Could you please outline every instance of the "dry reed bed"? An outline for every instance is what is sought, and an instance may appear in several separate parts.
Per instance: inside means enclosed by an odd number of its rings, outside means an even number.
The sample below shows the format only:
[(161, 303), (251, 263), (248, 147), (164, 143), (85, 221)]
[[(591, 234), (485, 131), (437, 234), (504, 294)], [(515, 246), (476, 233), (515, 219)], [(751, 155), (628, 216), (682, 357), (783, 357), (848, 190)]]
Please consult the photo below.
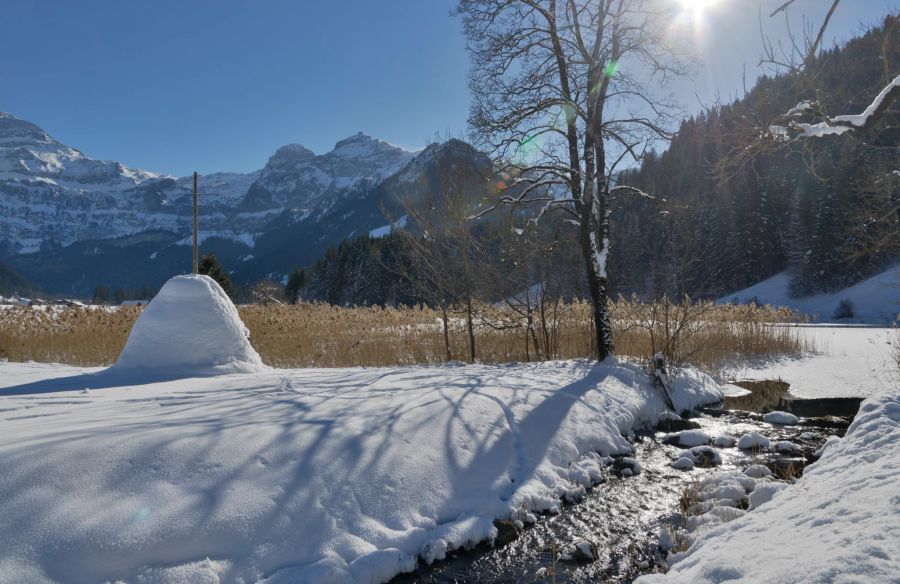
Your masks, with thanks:
[[(443, 362), (445, 352), (440, 313), (427, 307), (403, 308), (346, 308), (320, 304), (285, 305), (251, 305), (238, 307), (242, 318), (251, 332), (251, 341), (267, 364), (279, 367), (389, 366)], [(814, 350), (798, 329), (779, 324), (798, 321), (797, 314), (768, 307), (718, 305), (694, 302), (645, 304), (620, 300), (612, 305), (616, 354), (644, 359), (661, 350), (675, 363), (691, 363), (713, 372), (739, 358), (768, 358)], [(0, 359), (66, 363), (85, 367), (114, 363), (141, 309), (132, 307), (101, 309), (94, 307), (3, 307), (0, 311)], [(489, 363), (520, 362), (544, 358), (561, 359), (590, 356), (593, 338), (590, 306), (587, 302), (551, 303), (533, 312), (534, 334), (527, 334), (525, 317), (511, 309), (494, 305), (479, 305), (475, 325), (478, 360)], [(456, 360), (468, 355), (464, 319), (456, 313), (450, 321), (450, 351)]]

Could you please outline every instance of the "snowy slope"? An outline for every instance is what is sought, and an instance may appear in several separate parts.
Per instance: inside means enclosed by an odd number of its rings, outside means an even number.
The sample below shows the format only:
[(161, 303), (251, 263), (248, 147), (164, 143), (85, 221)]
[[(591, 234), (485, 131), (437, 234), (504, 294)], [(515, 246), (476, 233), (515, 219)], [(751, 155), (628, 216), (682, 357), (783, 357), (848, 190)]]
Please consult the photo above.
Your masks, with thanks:
[[(554, 509), (562, 495), (577, 495), (603, 471), (599, 454), (628, 453), (630, 446), (621, 433), (660, 414), (663, 402), (639, 368), (625, 365), (559, 362), (526, 365), (284, 370), (149, 383), (53, 365), (0, 363), (0, 535), (0, 581), (5, 582), (212, 582), (382, 582), (413, 565), (416, 557), (438, 559), (450, 549), (494, 537), (494, 517), (529, 519), (524, 510)], [(683, 376), (675, 389), (678, 407), (718, 400), (721, 391), (708, 377)]]
[(897, 487), (897, 477), (900, 470), (900, 394), (894, 386), (870, 398), (862, 404), (859, 414), (843, 439), (828, 445), (821, 459), (809, 467), (797, 483), (779, 491), (772, 500), (751, 511), (742, 517), (708, 532), (690, 547), (684, 557), (678, 555), (667, 575), (646, 576), (637, 580), (637, 584), (708, 584), (724, 582), (763, 584), (842, 582), (900, 583), (900, 491)]
[(838, 292), (816, 295), (803, 298), (792, 298), (789, 294), (789, 275), (783, 272), (748, 288), (721, 298), (719, 303), (747, 303), (755, 299), (760, 304), (769, 304), (775, 306), (786, 306), (825, 322), (835, 321), (834, 312), (841, 300), (849, 299), (854, 307), (854, 317), (840, 322), (851, 322), (875, 324), (892, 324), (900, 315), (900, 263), (882, 273)]

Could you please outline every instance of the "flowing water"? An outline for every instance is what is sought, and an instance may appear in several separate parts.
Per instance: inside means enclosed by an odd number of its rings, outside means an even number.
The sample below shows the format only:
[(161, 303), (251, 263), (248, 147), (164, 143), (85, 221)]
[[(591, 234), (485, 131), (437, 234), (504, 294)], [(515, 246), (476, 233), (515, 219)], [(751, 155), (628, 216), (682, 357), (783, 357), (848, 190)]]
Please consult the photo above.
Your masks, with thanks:
[[(749, 431), (760, 432), (772, 441), (789, 440), (802, 448), (801, 452), (791, 454), (753, 453), (732, 448), (717, 448), (723, 463), (715, 468), (696, 468), (690, 471), (675, 470), (669, 465), (684, 448), (662, 443), (662, 432), (651, 431), (634, 435), (635, 456), (643, 469), (636, 476), (622, 477), (610, 466), (604, 481), (593, 488), (581, 501), (563, 506), (559, 514), (543, 516), (508, 543), (494, 547), (482, 545), (471, 550), (459, 552), (428, 567), (420, 562), (418, 571), (397, 577), (395, 583), (419, 582), (427, 583), (476, 582), (492, 583), (521, 582), (551, 582), (550, 571), (555, 572), (555, 582), (630, 582), (641, 574), (664, 570), (665, 558), (658, 548), (658, 535), (662, 524), (677, 526), (683, 523), (679, 502), (683, 493), (700, 479), (725, 470), (741, 469), (751, 464), (766, 464), (780, 478), (798, 477), (830, 434), (842, 435), (859, 405), (839, 400), (789, 400), (786, 383), (776, 382), (767, 385), (741, 384), (754, 392), (742, 398), (731, 398), (691, 419), (707, 434), (714, 437), (726, 434), (737, 437)], [(597, 559), (593, 561), (553, 561), (562, 547), (582, 539), (594, 541)], [(803, 416), (828, 416), (804, 419), (797, 426), (778, 426), (764, 423), (759, 413), (774, 410), (790, 411)]]

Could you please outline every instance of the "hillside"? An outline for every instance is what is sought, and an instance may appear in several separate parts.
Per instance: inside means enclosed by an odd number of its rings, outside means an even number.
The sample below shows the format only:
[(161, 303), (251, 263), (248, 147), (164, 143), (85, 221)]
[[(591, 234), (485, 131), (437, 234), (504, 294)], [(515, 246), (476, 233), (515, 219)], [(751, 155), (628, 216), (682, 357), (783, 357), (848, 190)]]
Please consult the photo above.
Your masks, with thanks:
[[(841, 290), (798, 298), (792, 296), (790, 292), (790, 275), (784, 271), (745, 289), (730, 294), (720, 299), (721, 303), (745, 303), (754, 302), (760, 305), (784, 306), (810, 316), (813, 320), (823, 322), (839, 322), (890, 325), (896, 321), (900, 315), (900, 263), (879, 274)], [(842, 301), (849, 301), (851, 310), (842, 314), (840, 310)]]
[(803, 100), (819, 99), (829, 115), (860, 113), (888, 80), (900, 73), (900, 17), (894, 14), (867, 32), (839, 47), (824, 51), (805, 73), (762, 78), (742, 99), (712, 108), (683, 122), (666, 152), (648, 157), (640, 168), (621, 174), (619, 180), (667, 199), (667, 214), (661, 215), (644, 200), (622, 200), (614, 211), (611, 267), (616, 291), (623, 294), (686, 293), (696, 297), (720, 297), (789, 269), (792, 293), (799, 296), (838, 290), (878, 273), (895, 262), (900, 251), (896, 198), (900, 192), (900, 177), (894, 173), (900, 141), (900, 111), (895, 106), (875, 129), (846, 136), (824, 138), (797, 148), (768, 149), (744, 166), (732, 164), (779, 116)]

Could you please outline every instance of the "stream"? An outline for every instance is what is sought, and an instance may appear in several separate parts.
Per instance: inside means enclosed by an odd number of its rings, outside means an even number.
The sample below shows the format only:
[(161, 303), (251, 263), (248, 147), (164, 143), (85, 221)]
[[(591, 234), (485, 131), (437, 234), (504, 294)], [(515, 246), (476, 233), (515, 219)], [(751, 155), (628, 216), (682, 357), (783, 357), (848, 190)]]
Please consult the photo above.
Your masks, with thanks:
[[(633, 476), (622, 476), (614, 469), (622, 467), (617, 464), (607, 467), (604, 481), (593, 487), (581, 501), (563, 505), (558, 515), (541, 515), (536, 523), (492, 547), (484, 544), (469, 550), (457, 552), (429, 566), (420, 561), (416, 571), (396, 577), (392, 583), (432, 583), (481, 582), (486, 583), (549, 582), (554, 559), (566, 545), (585, 539), (594, 542), (596, 560), (556, 561), (555, 582), (630, 582), (643, 574), (665, 570), (665, 556), (657, 546), (662, 525), (680, 525), (684, 520), (679, 502), (683, 493), (702, 478), (728, 470), (743, 469), (752, 464), (763, 464), (771, 469), (776, 479), (798, 478), (830, 434), (842, 436), (859, 406), (859, 399), (791, 400), (785, 382), (736, 382), (752, 392), (745, 396), (730, 398), (692, 417), (691, 421), (712, 438), (727, 434), (736, 437), (754, 430), (773, 442), (787, 440), (801, 447), (796, 452), (788, 453), (744, 451), (734, 447), (714, 448), (722, 457), (721, 464), (712, 468), (696, 467), (688, 472), (670, 467), (684, 447), (664, 443), (662, 430), (636, 433), (632, 441), (642, 472)], [(787, 411), (801, 417), (798, 425), (784, 426), (763, 422), (761, 414), (770, 411)]]

